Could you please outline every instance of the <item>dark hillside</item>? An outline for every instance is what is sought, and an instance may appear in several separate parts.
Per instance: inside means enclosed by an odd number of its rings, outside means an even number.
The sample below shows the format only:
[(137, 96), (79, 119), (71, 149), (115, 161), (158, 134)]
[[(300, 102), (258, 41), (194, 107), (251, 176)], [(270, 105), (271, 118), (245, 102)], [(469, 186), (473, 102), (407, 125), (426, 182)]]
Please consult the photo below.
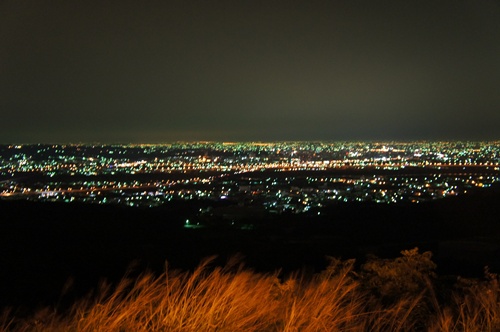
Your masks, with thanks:
[(149, 209), (137, 209), (109, 206), (38, 203), (23, 201), (0, 201), (0, 306), (33, 306), (58, 302), (64, 285), (70, 280), (74, 281), (67, 298), (84, 295), (102, 279), (116, 280), (123, 275), (133, 261), (137, 272), (146, 268), (161, 272), (167, 259), (172, 268), (193, 269), (205, 256), (218, 255), (221, 264), (232, 255), (240, 252), (246, 265), (260, 271), (271, 271), (282, 268), (284, 272), (304, 268), (317, 271), (325, 267), (325, 255), (362, 260), (369, 252), (384, 257), (396, 257), (401, 250), (419, 246), (422, 250), (432, 250), (439, 274), (481, 275), (483, 266), (489, 265), (493, 271), (500, 271), (500, 191), (495, 188), (468, 195), (413, 205), (386, 205), (364, 204), (333, 205), (325, 208), (321, 216), (281, 215), (271, 220), (257, 221), (255, 230), (223, 229), (184, 229), (183, 222), (199, 210), (198, 203), (179, 202), (165, 207)]

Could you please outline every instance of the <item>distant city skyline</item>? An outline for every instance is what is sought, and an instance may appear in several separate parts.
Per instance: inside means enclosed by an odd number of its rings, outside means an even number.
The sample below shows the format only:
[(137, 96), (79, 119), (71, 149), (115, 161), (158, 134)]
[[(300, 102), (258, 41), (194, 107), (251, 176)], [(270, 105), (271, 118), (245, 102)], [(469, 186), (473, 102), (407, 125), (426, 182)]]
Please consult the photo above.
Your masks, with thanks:
[(1, 118), (0, 143), (157, 143), (177, 141), (339, 141), (500, 140), (500, 2), (495, 0), (473, 1), (316, 1), (290, 2), (248, 1), (212, 2), (170, 1), (141, 3), (121, 0), (118, 5), (100, 1), (46, 3), (28, 1), (2, 1), (0, 8), (0, 101)]

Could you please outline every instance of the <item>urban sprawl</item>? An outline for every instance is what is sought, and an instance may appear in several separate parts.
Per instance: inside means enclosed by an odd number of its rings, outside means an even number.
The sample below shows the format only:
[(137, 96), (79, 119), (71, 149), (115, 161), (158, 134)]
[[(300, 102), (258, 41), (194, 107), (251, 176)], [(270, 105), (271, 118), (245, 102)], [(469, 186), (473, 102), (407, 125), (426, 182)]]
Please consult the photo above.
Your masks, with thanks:
[(351, 202), (398, 203), (417, 203), (461, 194), (487, 187), (500, 180), (500, 142), (274, 142), (270, 143), (254, 142), (235, 143), (231, 142), (179, 142), (168, 144), (127, 144), (113, 145), (91, 144), (51, 145), (44, 144), (0, 145), (0, 198), (5, 200), (24, 199), (37, 201), (80, 202), (99, 204), (114, 204), (138, 207), (155, 207), (176, 200), (232, 201), (235, 206), (242, 206), (266, 213), (320, 213), (320, 208), (326, 204)]

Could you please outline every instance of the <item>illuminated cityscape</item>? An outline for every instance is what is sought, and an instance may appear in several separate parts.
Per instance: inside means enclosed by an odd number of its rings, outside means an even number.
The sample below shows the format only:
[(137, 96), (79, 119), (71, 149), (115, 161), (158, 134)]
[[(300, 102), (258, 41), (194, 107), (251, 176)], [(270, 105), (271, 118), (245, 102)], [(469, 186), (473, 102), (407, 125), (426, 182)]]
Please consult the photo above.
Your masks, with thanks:
[(78, 202), (146, 207), (155, 207), (174, 200), (188, 200), (229, 201), (235, 204), (271, 213), (319, 213), (322, 206), (335, 202), (417, 203), (466, 193), (470, 190), (487, 187), (500, 180), (500, 142), (275, 142), (271, 143), (251, 142), (236, 143), (228, 142), (185, 142), (156, 145), (109, 145), (87, 144), (61, 145), (0, 145), (0, 198), (5, 199), (24, 199), (37, 201)]
[(169, 1), (24, 1), (1, 1), (0, 20), (0, 282), (0, 331), (457, 331), (500, 331), (500, 1), (491, 1)]

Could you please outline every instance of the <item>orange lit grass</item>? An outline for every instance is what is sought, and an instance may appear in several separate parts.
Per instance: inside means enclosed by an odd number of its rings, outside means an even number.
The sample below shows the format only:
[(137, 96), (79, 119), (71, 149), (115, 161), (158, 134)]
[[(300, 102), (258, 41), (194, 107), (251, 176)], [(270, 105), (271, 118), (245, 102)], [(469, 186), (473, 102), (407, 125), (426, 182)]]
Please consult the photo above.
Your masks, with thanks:
[(236, 262), (230, 263), (223, 267), (211, 267), (209, 258), (192, 272), (168, 271), (158, 277), (148, 273), (134, 279), (125, 278), (115, 287), (102, 285), (97, 297), (91, 296), (74, 304), (68, 313), (61, 315), (48, 308), (27, 319), (15, 321), (6, 313), (0, 323), (0, 330), (27, 331), (347, 331), (466, 331), (493, 330), (499, 327), (500, 312), (498, 283), (495, 275), (488, 283), (471, 285), (463, 292), (455, 294), (454, 302), (441, 309), (434, 297), (434, 306), (423, 311), (429, 303), (428, 292), (403, 297), (389, 303), (384, 303), (363, 287), (363, 278), (353, 270), (353, 261), (332, 260), (330, 267), (320, 274), (308, 277), (298, 272), (281, 281), (276, 274), (261, 274), (245, 269)]
[(145, 274), (135, 280), (125, 279), (113, 290), (108, 286), (102, 286), (98, 298), (84, 300), (75, 304), (69, 313), (63, 317), (46, 311), (25, 322), (21, 330), (52, 331), (56, 330), (87, 331), (316, 331), (353, 330), (359, 323), (359, 317), (363, 317), (363, 302), (356, 290), (358, 285), (348, 274), (351, 269), (351, 265), (343, 267), (334, 275), (323, 275), (307, 280), (302, 276), (296, 275), (282, 282), (278, 279), (277, 274), (259, 274), (229, 263), (225, 268), (207, 268), (210, 260), (206, 260), (193, 272), (166, 271), (164, 275), (155, 278), (152, 274)]

